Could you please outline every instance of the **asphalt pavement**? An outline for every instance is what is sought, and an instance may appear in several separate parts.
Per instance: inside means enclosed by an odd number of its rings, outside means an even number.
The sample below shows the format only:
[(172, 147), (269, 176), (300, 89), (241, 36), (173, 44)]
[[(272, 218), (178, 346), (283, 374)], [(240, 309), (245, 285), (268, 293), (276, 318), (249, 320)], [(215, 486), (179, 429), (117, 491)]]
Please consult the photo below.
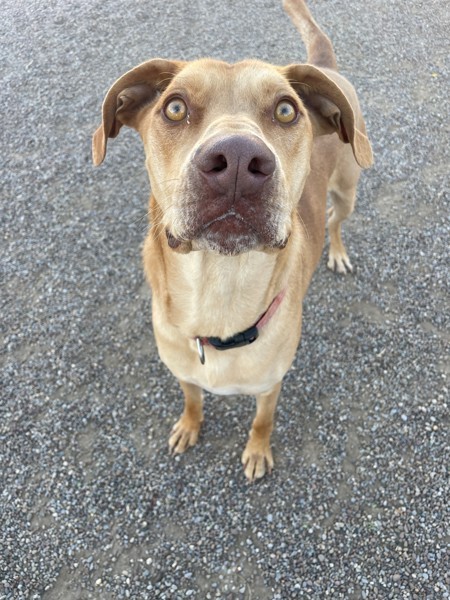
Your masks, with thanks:
[(148, 185), (140, 139), (129, 129), (110, 143), (105, 165), (95, 170), (90, 157), (91, 135), (99, 123), (102, 98), (114, 79), (140, 62), (156, 56), (189, 59), (207, 55), (233, 62), (250, 56), (279, 64), (306, 60), (302, 43), (277, 0), (206, 2), (63, 0), (3, 1), (0, 25), (1, 62), (1, 332), (3, 337), (0, 379), (0, 598), (9, 600), (180, 599), (436, 599), (449, 598), (448, 501), (449, 250), (449, 13), (447, 1), (310, 0), (311, 11), (333, 41), (341, 68), (358, 90), (376, 162), (361, 178), (356, 211), (343, 230), (355, 274), (342, 277), (327, 271), (325, 253), (305, 300), (303, 336), (292, 370), (286, 375), (272, 441), (276, 467), (271, 475), (250, 486), (239, 463), (254, 410), (253, 398), (206, 396), (206, 421), (198, 445), (181, 457), (169, 457), (167, 436), (183, 404), (176, 381), (159, 361), (151, 328), (150, 295), (142, 273), (140, 253), (147, 226)]

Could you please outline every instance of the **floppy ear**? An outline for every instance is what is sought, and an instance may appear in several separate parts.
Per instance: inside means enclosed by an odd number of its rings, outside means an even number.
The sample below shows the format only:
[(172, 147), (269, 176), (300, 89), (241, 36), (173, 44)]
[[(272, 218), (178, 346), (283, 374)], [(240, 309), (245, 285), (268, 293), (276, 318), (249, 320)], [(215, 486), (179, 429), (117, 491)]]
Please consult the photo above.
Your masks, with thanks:
[(156, 100), (159, 94), (168, 86), (172, 79), (183, 67), (185, 63), (180, 61), (171, 61), (160, 59), (153, 59), (141, 64), (126, 73), (115, 82), (108, 92), (104, 100), (102, 110), (102, 123), (94, 133), (92, 143), (93, 162), (96, 167), (102, 163), (106, 154), (107, 139), (117, 136), (123, 124), (135, 127), (135, 117), (140, 109)]
[(314, 134), (321, 135), (337, 132), (342, 141), (351, 144), (356, 161), (363, 168), (369, 168), (373, 163), (373, 157), (370, 143), (367, 136), (365, 124), (354, 89), (349, 82), (333, 70), (317, 67), (308, 64), (292, 65), (283, 68), (283, 74), (301, 98), (309, 112), (312, 121)]

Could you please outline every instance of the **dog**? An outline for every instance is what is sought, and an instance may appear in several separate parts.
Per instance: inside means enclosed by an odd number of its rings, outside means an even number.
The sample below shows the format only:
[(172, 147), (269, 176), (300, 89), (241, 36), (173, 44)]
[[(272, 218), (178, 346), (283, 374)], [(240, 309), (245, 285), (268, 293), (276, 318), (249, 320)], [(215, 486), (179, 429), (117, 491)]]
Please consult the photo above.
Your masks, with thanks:
[(285, 0), (284, 7), (300, 33), (307, 49), (307, 63), (277, 66), (251, 59), (231, 64), (207, 58), (190, 62), (153, 58), (128, 71), (113, 84), (103, 101), (101, 126), (93, 134), (93, 162), (98, 166), (105, 157), (108, 138), (115, 138), (123, 125), (136, 129), (142, 138), (151, 187), (149, 232), (143, 248), (144, 269), (152, 290), (152, 319), (160, 358), (177, 378), (184, 394), (184, 409), (168, 440), (172, 453), (181, 453), (197, 442), (203, 418), (203, 389), (219, 395), (238, 394), (256, 396), (256, 413), (242, 457), (245, 475), (251, 482), (271, 471), (274, 463), (270, 443), (274, 414), (283, 378), (292, 363), (301, 335), (302, 302), (323, 249), (327, 216), (327, 191), (333, 203), (328, 212), (329, 248), (328, 267), (342, 274), (353, 270), (341, 238), (341, 224), (353, 211), (360, 170), (372, 166), (372, 152), (355, 90), (337, 70), (336, 58), (329, 38), (320, 30), (303, 0)]

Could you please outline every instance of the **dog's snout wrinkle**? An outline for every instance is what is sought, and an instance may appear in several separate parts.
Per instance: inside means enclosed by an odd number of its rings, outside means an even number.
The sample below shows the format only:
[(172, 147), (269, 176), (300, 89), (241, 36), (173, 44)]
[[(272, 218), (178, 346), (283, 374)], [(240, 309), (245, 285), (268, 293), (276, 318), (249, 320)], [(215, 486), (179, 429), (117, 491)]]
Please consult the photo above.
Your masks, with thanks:
[(276, 166), (276, 161), (273, 153), (262, 140), (254, 136), (242, 135), (232, 135), (224, 137), (214, 138), (206, 142), (196, 153), (193, 160), (208, 188), (221, 194), (232, 193), (236, 196), (243, 196), (261, 192), (265, 183), (274, 173)]

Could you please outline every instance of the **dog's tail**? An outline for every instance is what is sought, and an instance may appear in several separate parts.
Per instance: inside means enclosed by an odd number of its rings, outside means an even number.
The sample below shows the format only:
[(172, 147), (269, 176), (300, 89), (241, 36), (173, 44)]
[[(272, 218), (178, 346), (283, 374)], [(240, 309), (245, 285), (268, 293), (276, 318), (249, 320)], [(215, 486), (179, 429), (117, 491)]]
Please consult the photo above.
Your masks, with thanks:
[(321, 67), (331, 68), (337, 70), (337, 60), (330, 40), (327, 35), (323, 33), (313, 18), (306, 4), (303, 0), (284, 0), (283, 4), (285, 10), (288, 14), (299, 32), (306, 47), (308, 63)]

